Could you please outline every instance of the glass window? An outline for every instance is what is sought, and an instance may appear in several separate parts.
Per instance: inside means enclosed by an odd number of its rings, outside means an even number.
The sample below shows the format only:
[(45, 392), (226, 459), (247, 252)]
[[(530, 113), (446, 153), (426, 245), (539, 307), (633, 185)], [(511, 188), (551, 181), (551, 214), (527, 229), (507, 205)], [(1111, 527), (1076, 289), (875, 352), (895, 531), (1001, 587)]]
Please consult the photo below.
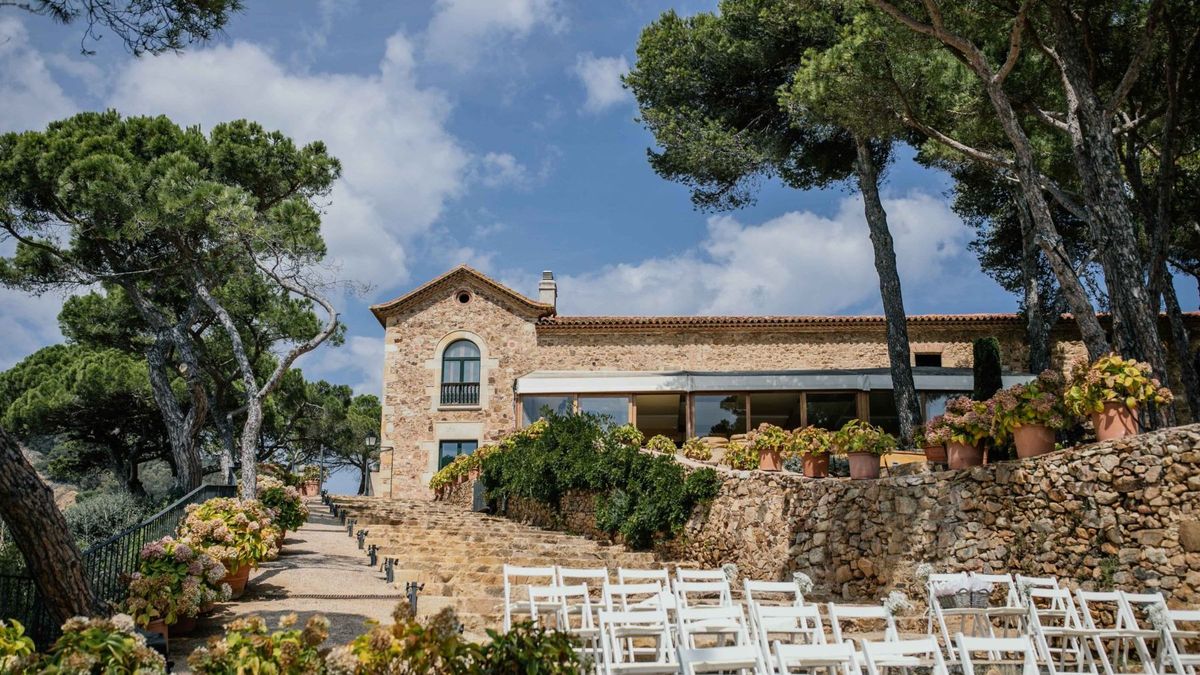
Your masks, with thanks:
[(478, 445), (477, 441), (473, 440), (441, 440), (439, 446), (439, 457), (438, 466), (439, 470), (443, 468), (460, 455), (467, 454), (471, 454), (477, 449)]
[(746, 396), (741, 394), (706, 394), (693, 396), (693, 410), (696, 435), (700, 437), (713, 436), (729, 437), (736, 434), (745, 434), (747, 425), (746, 408)]
[(751, 427), (755, 428), (764, 423), (769, 423), (787, 430), (795, 429), (801, 426), (800, 415), (800, 392), (760, 392), (751, 394), (750, 423)]
[(643, 394), (634, 396), (636, 426), (648, 439), (656, 435), (664, 435), (678, 444), (683, 444), (686, 434), (685, 396), (678, 394)]
[(914, 359), (914, 364), (918, 367), (942, 367), (942, 353), (916, 353)]
[(604, 396), (579, 396), (578, 401), (580, 413), (592, 414), (607, 418), (608, 423), (617, 426), (627, 424), (629, 420), (629, 401), (628, 397)]
[(838, 430), (847, 422), (858, 417), (857, 410), (857, 398), (855, 392), (841, 392), (837, 393), (807, 393), (806, 412), (808, 425), (815, 426), (829, 430)]
[(927, 421), (945, 412), (946, 403), (951, 399), (961, 396), (968, 395), (969, 397), (970, 392), (937, 392), (931, 391), (922, 393), (925, 401), (925, 420)]
[(521, 401), (524, 423), (529, 424), (543, 417), (545, 408), (560, 415), (572, 412), (572, 398), (568, 396), (523, 396)]
[(899, 423), (893, 390), (872, 390), (869, 395), (869, 422), (882, 428), (889, 433), (895, 435), (899, 434)]
[(442, 379), (443, 383), (479, 383), (480, 377), (480, 353), (478, 347), (468, 340), (459, 340), (448, 346), (443, 355), (443, 370)]

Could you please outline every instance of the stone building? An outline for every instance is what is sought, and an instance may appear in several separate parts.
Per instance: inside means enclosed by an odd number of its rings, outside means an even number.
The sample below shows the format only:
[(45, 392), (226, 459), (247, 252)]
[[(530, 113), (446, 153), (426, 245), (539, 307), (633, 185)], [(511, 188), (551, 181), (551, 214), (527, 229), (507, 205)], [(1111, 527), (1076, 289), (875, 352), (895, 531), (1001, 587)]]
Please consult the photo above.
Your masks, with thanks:
[[(529, 298), (466, 266), (460, 266), (401, 297), (370, 308), (386, 330), (383, 384), (383, 435), (378, 494), (399, 497), (428, 496), (427, 481), (440, 466), (537, 418), (542, 410), (579, 410), (607, 415), (618, 423), (633, 423), (647, 435), (664, 434), (680, 442), (691, 436), (730, 436), (767, 421), (790, 429), (810, 423), (834, 429), (855, 416), (892, 429), (895, 425), (883, 316), (728, 316), (694, 317), (561, 316), (556, 313), (557, 289), (552, 272), (543, 272), (537, 300)], [(1006, 383), (1028, 379), (1023, 319), (1015, 314), (913, 315), (908, 324), (916, 385), (925, 417), (939, 413), (949, 397), (971, 392), (972, 339), (994, 335), (1001, 343)], [(1061, 364), (1085, 353), (1071, 322), (1062, 321), (1054, 334), (1053, 359)]]

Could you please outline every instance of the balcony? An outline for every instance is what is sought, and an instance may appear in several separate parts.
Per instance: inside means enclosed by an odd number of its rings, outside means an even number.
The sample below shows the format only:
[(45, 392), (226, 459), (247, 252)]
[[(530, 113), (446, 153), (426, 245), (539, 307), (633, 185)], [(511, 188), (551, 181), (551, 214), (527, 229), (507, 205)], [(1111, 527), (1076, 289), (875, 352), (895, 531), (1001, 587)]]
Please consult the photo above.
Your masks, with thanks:
[(479, 406), (480, 383), (442, 383), (441, 388), (440, 405), (447, 406)]

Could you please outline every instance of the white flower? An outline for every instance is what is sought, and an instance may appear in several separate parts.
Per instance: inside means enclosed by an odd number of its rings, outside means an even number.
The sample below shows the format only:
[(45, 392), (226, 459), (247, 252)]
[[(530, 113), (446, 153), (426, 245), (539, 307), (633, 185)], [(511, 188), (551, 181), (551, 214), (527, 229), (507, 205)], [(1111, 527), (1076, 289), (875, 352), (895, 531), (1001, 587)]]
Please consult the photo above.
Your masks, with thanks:
[(815, 586), (813, 581), (810, 576), (802, 572), (794, 572), (793, 579), (799, 591), (802, 596), (806, 595), (812, 592)]
[(926, 584), (929, 580), (930, 576), (934, 573), (934, 566), (926, 562), (917, 566), (915, 571), (916, 577), (920, 580), (922, 584)]
[(909, 610), (913, 607), (912, 606), (906, 595), (900, 591), (892, 591), (888, 595), (883, 604), (885, 609), (889, 615), (894, 616)]
[(1152, 606), (1147, 612), (1147, 617), (1151, 624), (1156, 630), (1163, 631), (1167, 630), (1170, 626), (1170, 617), (1166, 605), (1160, 602)]
[(135, 633), (136, 629), (136, 626), (134, 621), (130, 615), (122, 613), (118, 613), (113, 615), (110, 619), (115, 628), (127, 633)]
[(738, 574), (738, 568), (736, 564), (731, 563), (727, 563), (721, 566), (721, 569), (727, 579), (731, 584), (735, 582)]

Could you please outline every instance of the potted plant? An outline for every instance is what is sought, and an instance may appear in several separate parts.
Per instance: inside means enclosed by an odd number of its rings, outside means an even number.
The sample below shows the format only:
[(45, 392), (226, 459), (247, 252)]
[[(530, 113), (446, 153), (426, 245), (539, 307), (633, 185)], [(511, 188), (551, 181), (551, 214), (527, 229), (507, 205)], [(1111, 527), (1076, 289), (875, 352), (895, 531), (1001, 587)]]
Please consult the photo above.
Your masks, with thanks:
[(913, 436), (913, 445), (922, 449), (928, 463), (935, 463), (942, 464), (946, 463), (947, 458), (945, 445), (932, 441), (928, 436), (927, 429), (927, 425), (921, 425), (914, 429)]
[(659, 434), (652, 437), (646, 442), (646, 449), (661, 453), (670, 454), (674, 454), (677, 449), (674, 441), (664, 435)]
[(251, 568), (277, 554), (277, 531), (273, 524), (271, 512), (257, 500), (240, 500), (232, 498), (212, 498), (203, 503), (188, 505), (184, 519), (180, 524), (178, 534), (224, 564), (228, 572), (224, 582), (230, 585), (233, 599), (239, 598), (244, 591)]
[(704, 462), (710, 461), (712, 457), (712, 452), (708, 445), (698, 438), (691, 438), (684, 442), (681, 450), (684, 457), (695, 461)]
[(6, 621), (0, 618), (0, 673), (33, 673), (38, 672), (37, 665), (39, 658), (35, 644), (31, 638), (25, 635), (24, 625), (15, 620)]
[(270, 476), (263, 476), (258, 479), (257, 498), (272, 514), (272, 523), (278, 531), (277, 540), (277, 548), (281, 548), (287, 531), (296, 531), (307, 519), (309, 512), (299, 491), (294, 487), (286, 485), (277, 479)]
[(124, 614), (117, 614), (108, 619), (76, 617), (68, 620), (62, 625), (62, 633), (40, 665), (43, 673), (136, 673), (140, 675), (154, 675), (167, 673), (165, 658), (147, 644), (144, 636), (138, 633), (133, 618)]
[(897, 446), (896, 438), (877, 427), (859, 419), (849, 420), (839, 431), (833, 434), (832, 444), (835, 453), (848, 456), (851, 479), (871, 479), (879, 477), (882, 456), (894, 450)]
[(314, 465), (306, 465), (301, 471), (300, 477), (301, 481), (301, 494), (304, 496), (315, 496), (319, 494), (321, 485), (321, 467)]
[(1019, 458), (1028, 458), (1051, 452), (1055, 446), (1055, 432), (1066, 426), (1068, 416), (1063, 397), (1063, 378), (1058, 372), (1046, 370), (1029, 383), (1015, 385), (999, 392), (993, 398), (994, 405), (993, 434), (998, 440), (1012, 436)]
[(814, 426), (807, 426), (792, 433), (791, 449), (794, 453), (802, 458), (804, 475), (813, 478), (824, 478), (828, 476), (830, 451), (832, 443), (832, 434), (828, 430)]
[(644, 434), (634, 426), (630, 424), (625, 424), (611, 428), (609, 434), (612, 440), (620, 446), (634, 448), (641, 448), (645, 440)]
[(222, 581), (228, 572), (219, 561), (204, 552), (198, 552), (187, 540), (177, 540), (169, 536), (145, 545), (139, 553), (139, 568), (128, 578), (128, 595), (124, 608), (141, 628), (167, 636), (169, 632), (179, 635), (187, 634), (194, 628), (196, 617), (215, 602), (228, 600), (232, 589)]
[(758, 453), (758, 461), (757, 468), (766, 471), (778, 471), (782, 469), (783, 454), (790, 444), (790, 434), (780, 427), (767, 423), (762, 423), (754, 433), (752, 441), (753, 447)]
[(1150, 365), (1110, 353), (1088, 366), (1082, 359), (1074, 368), (1072, 381), (1064, 396), (1070, 412), (1083, 418), (1090, 417), (1098, 440), (1103, 441), (1137, 434), (1137, 412), (1139, 407), (1147, 403), (1162, 405), (1169, 404), (1173, 397), (1171, 391), (1154, 378)]
[(926, 442), (944, 444), (947, 451), (947, 462), (950, 469), (960, 469), (982, 465), (983, 457), (982, 440), (990, 435), (992, 423), (991, 408), (985, 403), (974, 401), (967, 397), (963, 396), (948, 400), (944, 414), (936, 417), (926, 426)]
[(760, 456), (753, 444), (739, 441), (730, 441), (726, 449), (722, 462), (734, 470), (752, 470), (760, 467)]
[(320, 651), (320, 644), (328, 638), (329, 621), (320, 615), (311, 616), (302, 630), (294, 628), (297, 618), (294, 613), (279, 618), (279, 631), (269, 632), (265, 620), (256, 616), (235, 619), (227, 625), (224, 636), (211, 638), (205, 646), (196, 649), (188, 658), (188, 664), (196, 675), (223, 675), (230, 673), (320, 673), (325, 671), (324, 658)]

